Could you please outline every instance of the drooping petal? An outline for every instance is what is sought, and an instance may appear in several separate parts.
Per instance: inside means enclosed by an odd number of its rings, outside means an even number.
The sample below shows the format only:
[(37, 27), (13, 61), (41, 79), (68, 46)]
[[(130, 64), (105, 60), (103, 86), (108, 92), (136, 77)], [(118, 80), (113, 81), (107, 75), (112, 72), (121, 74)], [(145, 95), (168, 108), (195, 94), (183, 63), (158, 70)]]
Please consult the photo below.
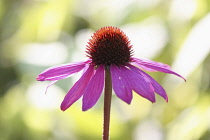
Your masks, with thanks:
[(122, 74), (120, 68), (115, 65), (111, 65), (110, 68), (112, 80), (112, 84), (115, 94), (121, 99), (127, 103), (130, 104), (132, 99), (132, 90), (130, 84), (126, 82), (125, 78)]
[(169, 69), (171, 68), (167, 65), (162, 63), (149, 60), (145, 61), (145, 60), (132, 57), (132, 61), (138, 63), (139, 65), (143, 65), (143, 66), (148, 68), (151, 69), (162, 72), (170, 74), (173, 74), (179, 77), (180, 77), (186, 81), (186, 79), (182, 76), (175, 72)]
[(163, 97), (168, 103), (168, 97), (165, 90), (164, 89), (158, 82), (149, 75), (141, 70), (140, 71), (149, 78), (154, 89), (156, 93)]
[(63, 79), (77, 72), (78, 72), (84, 68), (86, 64), (90, 63), (90, 60), (81, 62), (66, 64), (52, 67), (47, 69), (40, 74), (38, 75), (36, 79), (39, 81), (47, 81), (45, 80), (51, 81)]
[(171, 69), (169, 65), (159, 62), (156, 62), (151, 60), (145, 59), (141, 59), (133, 57), (131, 57), (131, 61), (138, 65), (139, 67), (145, 70), (153, 72), (155, 71), (159, 71), (154, 69), (153, 69), (146, 66), (143, 65), (150, 65), (160, 67), (160, 68)]
[(104, 85), (104, 66), (102, 65), (98, 67), (95, 73), (92, 77), (87, 86), (84, 92), (83, 98), (82, 102), (83, 100), (82, 110), (85, 111), (93, 107), (96, 103), (101, 95)]
[(83, 95), (84, 91), (88, 84), (88, 83), (93, 75), (94, 71), (94, 67), (95, 66), (91, 65), (89, 67), (79, 80), (77, 81), (69, 91), (65, 97), (61, 105), (61, 110), (65, 111), (68, 108)]
[(45, 91), (45, 95), (46, 94), (49, 87), (57, 82), (59, 80), (53, 80), (55, 81), (51, 81), (48, 85)]
[(136, 62), (132, 62), (132, 64), (137, 66), (142, 69), (150, 72), (157, 72), (157, 70), (152, 69), (145, 66), (141, 65), (140, 64)]
[(133, 71), (122, 65), (119, 67), (121, 68), (121, 72), (125, 78), (126, 82), (126, 83), (130, 83), (132, 90), (133, 90), (138, 94), (143, 97), (151, 101), (151, 102), (155, 102), (155, 98), (153, 86), (151, 84), (147, 79), (147, 78)]
[(168, 102), (168, 97), (165, 90), (164, 89), (159, 83), (148, 74), (141, 70), (135, 67), (136, 66), (129, 65), (129, 68), (131, 68), (131, 70), (142, 75), (143, 76), (147, 77), (151, 83), (153, 87), (155, 92), (161, 96)]

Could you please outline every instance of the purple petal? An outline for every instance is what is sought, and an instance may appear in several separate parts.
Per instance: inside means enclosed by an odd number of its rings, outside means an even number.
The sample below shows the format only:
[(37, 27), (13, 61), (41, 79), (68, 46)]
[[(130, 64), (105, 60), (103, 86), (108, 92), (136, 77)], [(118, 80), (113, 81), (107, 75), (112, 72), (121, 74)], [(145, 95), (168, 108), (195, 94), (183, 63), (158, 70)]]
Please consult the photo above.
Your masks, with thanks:
[(163, 87), (155, 80), (149, 75), (143, 71), (137, 68), (134, 67), (136, 66), (129, 66), (131, 69), (137, 73), (141, 74), (143, 76), (147, 77), (151, 83), (153, 87), (155, 92), (161, 96), (168, 102), (168, 97)]
[(68, 108), (83, 95), (84, 91), (88, 84), (88, 83), (90, 80), (94, 72), (94, 67), (95, 66), (91, 65), (89, 67), (79, 80), (77, 81), (69, 91), (65, 97), (61, 105), (61, 110), (65, 111)]
[(95, 74), (93, 75), (86, 88), (84, 92), (83, 99), (83, 103), (82, 110), (85, 111), (86, 111), (95, 105), (99, 98), (102, 92), (104, 85), (104, 66), (102, 65), (98, 67)]
[(169, 69), (171, 68), (167, 65), (162, 63), (149, 60), (145, 61), (145, 60), (132, 57), (132, 60), (130, 61), (138, 63), (141, 68), (141, 65), (143, 65), (143, 66), (148, 68), (154, 70), (166, 73), (173, 74), (180, 77), (186, 81), (186, 79), (180, 75)]
[(151, 101), (151, 102), (155, 102), (155, 98), (154, 91), (153, 87), (146, 77), (139, 74), (138, 74), (130, 69), (129, 69), (124, 66), (120, 66), (121, 70), (121, 72), (125, 78), (126, 82), (131, 84), (132, 90), (133, 90), (141, 96)]
[(159, 62), (156, 62), (151, 60), (145, 59), (141, 59), (133, 57), (131, 57), (131, 61), (135, 63), (136, 64), (138, 64), (138, 66), (145, 70), (150, 71), (152, 72), (157, 71), (157, 70), (149, 68), (149, 67), (143, 65), (147, 64), (145, 65), (150, 65), (159, 67), (169, 69), (171, 69), (169, 65)]
[(45, 91), (45, 95), (46, 94), (49, 87), (57, 82), (59, 80), (53, 80), (55, 81), (51, 81), (48, 85)]
[(90, 60), (81, 62), (66, 64), (52, 67), (47, 69), (40, 74), (38, 75), (36, 79), (39, 81), (44, 81), (48, 80), (51, 81), (63, 79), (77, 72), (78, 72), (84, 68), (86, 64), (90, 63)]
[(142, 69), (150, 72), (157, 72), (157, 70), (152, 69), (139, 64), (140, 63), (134, 62), (132, 62), (132, 64), (137, 66)]
[(130, 104), (132, 99), (132, 90), (129, 84), (129, 83), (126, 82), (125, 78), (121, 73), (120, 67), (119, 69), (116, 65), (111, 65), (110, 68), (112, 80), (112, 84), (115, 94), (121, 99), (127, 103)]

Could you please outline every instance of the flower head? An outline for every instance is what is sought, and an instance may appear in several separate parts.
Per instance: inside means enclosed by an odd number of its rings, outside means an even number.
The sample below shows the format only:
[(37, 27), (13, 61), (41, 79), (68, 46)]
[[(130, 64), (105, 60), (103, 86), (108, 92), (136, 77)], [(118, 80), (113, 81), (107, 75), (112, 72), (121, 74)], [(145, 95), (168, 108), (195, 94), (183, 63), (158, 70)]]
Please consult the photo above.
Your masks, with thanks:
[(130, 61), (130, 59), (132, 52), (132, 47), (128, 38), (119, 28), (113, 27), (104, 27), (97, 31), (96, 31), (92, 37), (93, 38), (89, 40), (87, 47), (87, 56), (90, 57), (90, 58), (94, 64), (95, 65), (99, 66), (100, 65), (110, 66), (111, 64), (120, 65), (124, 65)]
[(85, 111), (89, 109), (95, 105), (99, 98), (104, 88), (104, 84), (105, 70), (110, 71), (112, 80), (112, 85), (115, 93), (120, 99), (129, 104), (131, 103), (132, 99), (132, 91), (136, 92), (136, 93), (152, 102), (155, 102), (155, 92), (161, 96), (167, 101), (169, 100), (165, 91), (161, 85), (149, 75), (142, 70), (153, 71), (158, 71), (170, 74), (173, 74), (182, 78), (185, 80), (182, 76), (172, 71), (169, 65), (158, 62), (136, 58), (132, 56), (133, 52), (132, 47), (128, 38), (123, 31), (116, 27), (103, 27), (94, 33), (92, 37), (89, 41), (87, 47), (86, 53), (89, 58), (87, 61), (80, 62), (61, 65), (49, 68), (42, 72), (36, 79), (39, 81), (51, 81), (47, 88), (56, 82), (61, 79), (67, 78), (73, 74), (83, 70), (85, 71), (81, 77), (73, 86), (69, 91), (65, 97), (61, 105), (61, 108), (63, 111), (70, 107), (73, 103), (83, 96), (82, 105), (82, 110)]

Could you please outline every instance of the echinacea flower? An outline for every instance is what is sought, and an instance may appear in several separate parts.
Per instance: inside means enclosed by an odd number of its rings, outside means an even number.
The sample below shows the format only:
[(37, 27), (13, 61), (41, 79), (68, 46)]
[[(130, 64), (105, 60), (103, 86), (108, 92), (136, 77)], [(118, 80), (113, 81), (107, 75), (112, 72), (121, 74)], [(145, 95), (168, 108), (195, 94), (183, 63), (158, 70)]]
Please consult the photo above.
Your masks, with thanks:
[(47, 88), (56, 82), (61, 79), (67, 78), (73, 74), (83, 70), (84, 72), (81, 77), (73, 86), (68, 92), (65, 97), (61, 105), (61, 110), (65, 111), (67, 109), (75, 102), (82, 97), (82, 110), (85, 111), (91, 108), (95, 105), (102, 93), (104, 87), (105, 71), (110, 71), (111, 75), (113, 89), (117, 97), (118, 97), (126, 103), (130, 104), (132, 100), (132, 91), (147, 99), (152, 102), (155, 102), (155, 92), (161, 96), (167, 101), (168, 101), (167, 95), (163, 87), (155, 80), (149, 75), (142, 70), (154, 72), (159, 71), (164, 73), (173, 74), (182, 78), (185, 80), (182, 76), (172, 71), (168, 65), (162, 63), (149, 60), (146, 60), (133, 57), (133, 53), (132, 46), (127, 36), (119, 28), (115, 27), (103, 27), (94, 33), (92, 37), (89, 41), (87, 47), (86, 53), (89, 58), (86, 61), (66, 64), (53, 67), (47, 69), (37, 76), (39, 77), (35, 78), (39, 81), (51, 81)]

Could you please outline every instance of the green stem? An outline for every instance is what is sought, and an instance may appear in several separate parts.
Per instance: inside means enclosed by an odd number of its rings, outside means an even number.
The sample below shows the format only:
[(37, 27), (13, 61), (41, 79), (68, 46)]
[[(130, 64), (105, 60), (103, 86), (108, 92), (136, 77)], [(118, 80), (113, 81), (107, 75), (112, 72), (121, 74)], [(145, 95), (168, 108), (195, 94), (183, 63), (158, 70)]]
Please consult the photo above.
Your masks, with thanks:
[(105, 73), (105, 83), (104, 98), (104, 118), (103, 133), (103, 140), (108, 140), (109, 138), (109, 133), (110, 117), (110, 112), (111, 104), (112, 90), (112, 86), (111, 75), (109, 70), (106, 70)]

